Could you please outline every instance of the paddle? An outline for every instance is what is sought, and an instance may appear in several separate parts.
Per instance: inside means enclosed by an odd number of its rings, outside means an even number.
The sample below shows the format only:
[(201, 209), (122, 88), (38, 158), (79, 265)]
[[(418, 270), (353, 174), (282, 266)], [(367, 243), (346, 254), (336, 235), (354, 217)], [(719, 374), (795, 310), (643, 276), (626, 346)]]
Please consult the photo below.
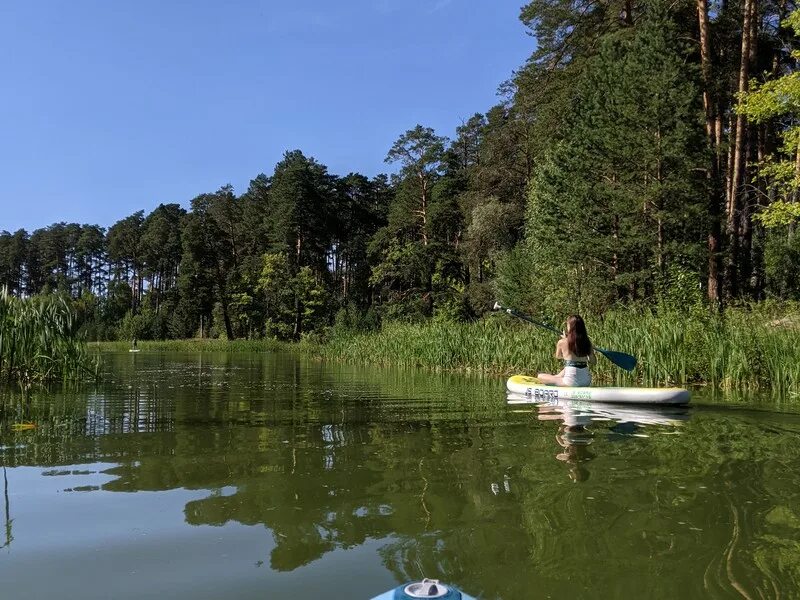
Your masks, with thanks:
[[(604, 349), (592, 346), (597, 351), (603, 355), (616, 365), (627, 371), (631, 371), (635, 368), (637, 361), (635, 357), (629, 354)], [(493, 310), (502, 310), (509, 314), (538, 326), (549, 330), (559, 335), (563, 335), (563, 332), (548, 324), (537, 321), (528, 316), (513, 309), (502, 306), (499, 302), (495, 302)]]

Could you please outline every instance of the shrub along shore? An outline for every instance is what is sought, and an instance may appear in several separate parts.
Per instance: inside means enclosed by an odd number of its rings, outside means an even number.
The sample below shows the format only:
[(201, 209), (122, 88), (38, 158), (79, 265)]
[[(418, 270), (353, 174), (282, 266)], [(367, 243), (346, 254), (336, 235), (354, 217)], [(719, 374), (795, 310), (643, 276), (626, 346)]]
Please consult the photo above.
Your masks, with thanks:
[[(661, 386), (676, 385), (710, 385), (723, 389), (770, 389), (781, 394), (800, 391), (800, 316), (786, 310), (759, 306), (729, 309), (722, 316), (703, 312), (658, 314), (650, 309), (616, 309), (598, 317), (586, 317), (589, 334), (598, 347), (631, 353), (638, 358), (638, 367), (631, 374), (623, 371), (601, 356), (592, 371), (597, 384)], [(271, 351), (285, 349), (297, 350), (328, 359), (359, 363), (450, 371), (467, 371), (498, 375), (560, 370), (559, 363), (553, 357), (556, 335), (502, 314), (494, 314), (473, 323), (429, 322), (418, 324), (387, 322), (377, 331), (356, 331), (341, 327), (331, 328), (323, 341), (305, 341), (293, 344), (271, 340), (190, 340), (138, 342), (141, 350), (183, 351)], [(108, 350), (128, 350), (130, 342), (103, 342), (91, 346)]]

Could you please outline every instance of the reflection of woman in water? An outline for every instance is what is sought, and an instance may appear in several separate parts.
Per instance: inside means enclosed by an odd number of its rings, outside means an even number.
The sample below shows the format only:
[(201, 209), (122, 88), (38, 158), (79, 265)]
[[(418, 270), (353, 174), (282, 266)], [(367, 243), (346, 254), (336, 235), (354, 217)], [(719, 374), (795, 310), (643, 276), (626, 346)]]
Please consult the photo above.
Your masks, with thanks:
[(569, 402), (548, 405), (544, 404), (537, 407), (538, 411), (537, 418), (541, 420), (554, 420), (561, 421), (556, 437), (556, 441), (564, 450), (556, 455), (556, 459), (571, 464), (569, 476), (573, 482), (579, 482), (587, 480), (590, 472), (580, 464), (596, 457), (587, 447), (593, 442), (593, 433), (585, 427), (591, 422), (591, 415), (572, 408)]
[(580, 464), (593, 459), (595, 456), (588, 447), (592, 440), (593, 435), (583, 424), (575, 425), (564, 423), (560, 426), (555, 439), (564, 450), (556, 455), (557, 459), (571, 464), (569, 477), (574, 483), (585, 481), (589, 478), (589, 471)]

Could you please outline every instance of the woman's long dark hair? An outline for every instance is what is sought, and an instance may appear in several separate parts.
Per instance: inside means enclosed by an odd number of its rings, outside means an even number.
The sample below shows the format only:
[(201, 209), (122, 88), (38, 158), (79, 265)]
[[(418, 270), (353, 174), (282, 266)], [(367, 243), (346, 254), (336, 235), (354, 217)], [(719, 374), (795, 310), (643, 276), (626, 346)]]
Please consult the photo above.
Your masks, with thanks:
[(581, 316), (573, 315), (567, 319), (567, 339), (569, 351), (574, 355), (580, 357), (584, 357), (589, 355), (592, 349), (592, 344), (588, 336), (585, 324)]

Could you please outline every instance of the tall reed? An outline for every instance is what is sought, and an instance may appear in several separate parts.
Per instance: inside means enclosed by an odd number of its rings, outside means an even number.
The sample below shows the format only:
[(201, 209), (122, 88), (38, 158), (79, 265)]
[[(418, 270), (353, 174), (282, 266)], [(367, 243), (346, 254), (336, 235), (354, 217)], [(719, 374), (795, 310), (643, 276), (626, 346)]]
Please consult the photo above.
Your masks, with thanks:
[(78, 380), (98, 376), (98, 360), (88, 354), (86, 345), (77, 334), (74, 314), (66, 300), (56, 296), (40, 296), (24, 299), (13, 297), (4, 290), (0, 290), (0, 380), (16, 381), (24, 385), (55, 380)]
[[(617, 309), (597, 318), (586, 317), (590, 335), (598, 347), (631, 353), (639, 359), (635, 372), (627, 373), (601, 357), (593, 368), (594, 381), (603, 384), (662, 386), (672, 385), (709, 384), (728, 389), (748, 389), (769, 388), (786, 393), (800, 391), (800, 346), (797, 329), (791, 324), (779, 324), (763, 309), (748, 307), (728, 310), (723, 316), (705, 313), (657, 312), (651, 309)], [(554, 358), (556, 335), (499, 314), (474, 323), (385, 324), (379, 332), (363, 334), (336, 331), (321, 349), (322, 355), (358, 362), (452, 370), (480, 371), (494, 374), (553, 372), (562, 368)]]

